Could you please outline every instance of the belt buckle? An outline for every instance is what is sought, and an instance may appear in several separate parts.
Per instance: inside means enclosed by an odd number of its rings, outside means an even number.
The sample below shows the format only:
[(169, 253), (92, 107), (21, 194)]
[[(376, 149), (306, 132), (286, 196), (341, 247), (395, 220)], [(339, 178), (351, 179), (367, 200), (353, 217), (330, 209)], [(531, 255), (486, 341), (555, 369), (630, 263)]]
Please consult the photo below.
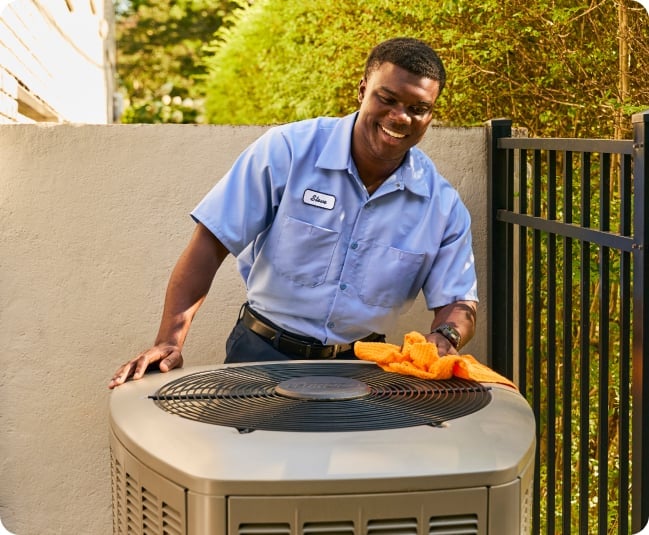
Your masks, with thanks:
[(283, 333), (280, 337), (280, 343), (282, 339), (287, 343), (287, 349), (290, 347), (289, 351), (302, 357), (306, 359), (316, 358), (312, 354), (312, 350), (314, 349), (313, 345), (303, 340), (300, 340), (294, 337), (289, 336)]
[[(291, 347), (295, 348), (292, 352), (297, 353), (305, 359), (334, 359), (340, 351), (341, 345), (330, 345), (330, 346), (314, 344), (303, 340), (300, 340), (285, 333), (281, 333), (280, 340), (285, 340)], [(298, 347), (300, 351), (295, 351)], [(331, 353), (326, 354), (329, 350)]]
[(333, 352), (327, 355), (325, 353), (331, 346), (317, 346), (310, 343), (304, 342), (305, 352), (305, 359), (330, 359), (335, 358), (337, 351), (337, 346), (332, 346), (332, 351)]

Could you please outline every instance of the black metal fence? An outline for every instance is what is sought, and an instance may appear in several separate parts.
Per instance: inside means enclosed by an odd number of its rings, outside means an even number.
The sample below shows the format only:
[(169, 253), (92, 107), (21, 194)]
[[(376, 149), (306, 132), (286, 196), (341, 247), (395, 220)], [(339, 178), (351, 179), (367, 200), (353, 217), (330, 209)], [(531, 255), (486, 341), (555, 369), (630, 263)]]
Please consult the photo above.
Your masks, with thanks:
[(513, 137), (511, 120), (497, 119), (487, 123), (489, 150), (489, 243), (490, 265), (488, 330), (491, 365), (506, 376), (515, 379), (534, 409), (537, 421), (537, 442), (533, 515), (533, 534), (636, 534), (649, 518), (649, 193), (648, 112), (633, 115), (633, 140), (547, 139)]

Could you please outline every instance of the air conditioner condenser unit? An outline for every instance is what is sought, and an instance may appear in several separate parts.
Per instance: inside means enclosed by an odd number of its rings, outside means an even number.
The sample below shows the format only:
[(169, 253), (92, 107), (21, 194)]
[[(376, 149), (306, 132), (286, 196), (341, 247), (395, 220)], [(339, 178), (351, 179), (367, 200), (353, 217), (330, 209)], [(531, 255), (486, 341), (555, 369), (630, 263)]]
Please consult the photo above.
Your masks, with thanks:
[(383, 371), (373, 363), (353, 361), (291, 361), (281, 362), (194, 367), (147, 375), (144, 379), (122, 385), (110, 394), (110, 433), (114, 533), (153, 535), (516, 535), (529, 532), (535, 441), (535, 420), (526, 399), (509, 387), (462, 380), (431, 381)]

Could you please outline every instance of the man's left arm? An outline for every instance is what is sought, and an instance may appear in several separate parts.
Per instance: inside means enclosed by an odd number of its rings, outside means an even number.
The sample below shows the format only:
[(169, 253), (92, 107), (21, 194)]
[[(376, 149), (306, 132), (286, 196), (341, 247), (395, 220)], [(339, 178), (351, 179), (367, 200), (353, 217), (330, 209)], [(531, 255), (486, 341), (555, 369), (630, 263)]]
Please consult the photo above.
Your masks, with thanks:
[(458, 350), (468, 342), (473, 336), (475, 332), (477, 309), (477, 302), (469, 300), (460, 300), (438, 308), (434, 309), (435, 317), (431, 325), (431, 332), (425, 336), (428, 341), (436, 344), (440, 356), (448, 354), (458, 354)]

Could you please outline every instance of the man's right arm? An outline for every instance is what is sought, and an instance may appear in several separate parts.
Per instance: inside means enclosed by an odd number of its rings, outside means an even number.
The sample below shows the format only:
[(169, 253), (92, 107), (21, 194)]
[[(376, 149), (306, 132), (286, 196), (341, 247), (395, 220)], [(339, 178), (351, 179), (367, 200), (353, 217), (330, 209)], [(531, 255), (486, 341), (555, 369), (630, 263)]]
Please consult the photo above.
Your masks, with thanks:
[(122, 384), (130, 377), (140, 379), (150, 364), (160, 361), (159, 368), (163, 373), (184, 364), (181, 351), (188, 333), (192, 320), (206, 297), (216, 273), (228, 252), (224, 245), (204, 226), (198, 223), (188, 245), (177, 262), (172, 272), (167, 288), (163, 313), (158, 333), (153, 346), (118, 368), (108, 385), (111, 389)]

